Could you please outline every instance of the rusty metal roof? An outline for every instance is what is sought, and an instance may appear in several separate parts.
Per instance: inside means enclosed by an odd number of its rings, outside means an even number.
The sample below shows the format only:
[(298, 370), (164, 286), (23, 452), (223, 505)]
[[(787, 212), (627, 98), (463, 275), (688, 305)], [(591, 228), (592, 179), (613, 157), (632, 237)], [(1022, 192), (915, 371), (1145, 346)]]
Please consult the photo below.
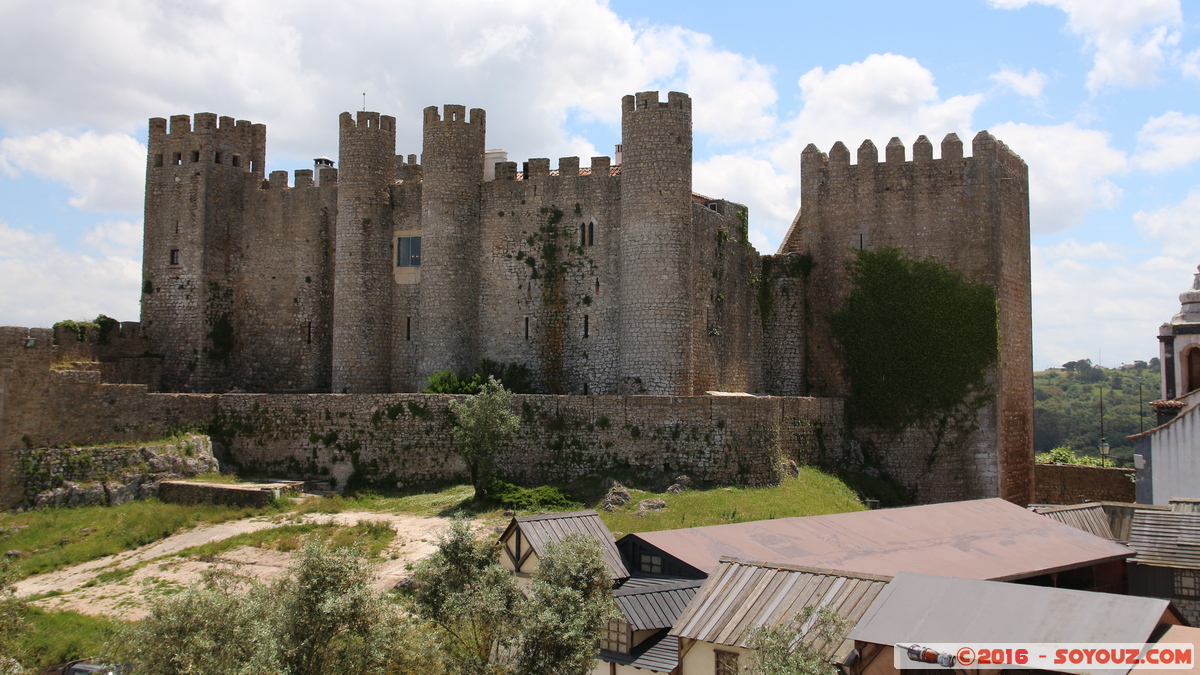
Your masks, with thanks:
[(1036, 586), (906, 573), (900, 573), (889, 583), (848, 636), (853, 640), (885, 645), (921, 643), (1088, 643), (1147, 642), (1160, 624), (1179, 622), (1167, 600)]
[(603, 545), (603, 559), (611, 574), (613, 579), (622, 579), (631, 576), (628, 571), (616, 546), (612, 535), (594, 510), (585, 510), (572, 512), (543, 514), (514, 517), (499, 540), (504, 543), (519, 526), (523, 536), (539, 557), (543, 555), (547, 543), (554, 541), (558, 541), (572, 534), (585, 534), (591, 536)]
[[(887, 577), (727, 558), (721, 560), (717, 568), (704, 583), (697, 596), (672, 627), (671, 635), (722, 645), (746, 647), (752, 629), (759, 626), (775, 626), (789, 622), (806, 606), (827, 607), (849, 620), (848, 630), (862, 617), (888, 581)], [(811, 645), (829, 656), (833, 655), (841, 644), (844, 635), (830, 642)], [(806, 641), (816, 640), (816, 636), (806, 636)]]
[(615, 602), (629, 624), (636, 630), (647, 630), (669, 628), (688, 605), (703, 582), (702, 580), (639, 574), (629, 579), (614, 591)]
[(1133, 517), (1129, 546), (1138, 553), (1133, 559), (1136, 563), (1164, 567), (1191, 569), (1200, 569), (1200, 513), (1187, 513), (1148, 511), (1138, 511)]
[(953, 575), (979, 579), (1012, 580), (1126, 558), (1134, 553), (1129, 548), (1044, 517), (998, 498), (900, 508), (760, 521), (626, 535), (625, 539), (638, 539), (707, 574), (715, 570), (722, 556), (891, 576), (901, 571)]

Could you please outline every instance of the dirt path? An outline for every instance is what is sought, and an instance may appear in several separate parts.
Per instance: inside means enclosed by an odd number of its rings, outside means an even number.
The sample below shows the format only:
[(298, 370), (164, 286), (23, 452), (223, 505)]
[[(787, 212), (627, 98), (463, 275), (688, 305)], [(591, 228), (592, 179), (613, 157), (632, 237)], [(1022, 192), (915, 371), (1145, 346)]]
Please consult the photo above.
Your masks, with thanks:
[[(146, 615), (146, 600), (156, 595), (175, 592), (198, 581), (207, 569), (236, 566), (238, 572), (264, 581), (279, 577), (291, 561), (290, 554), (274, 550), (240, 546), (208, 561), (180, 558), (175, 555), (188, 548), (291, 523), (298, 520), (260, 517), (195, 528), (141, 548), (22, 580), (16, 584), (17, 595), (25, 596), (55, 593), (33, 603), (49, 610), (69, 610), (83, 613), (108, 615), (133, 621)], [(435, 551), (437, 536), (449, 527), (451, 520), (443, 518), (370, 512), (346, 512), (337, 514), (306, 514), (298, 522), (352, 526), (360, 522), (386, 522), (398, 533), (384, 553), (385, 562), (379, 565), (374, 587), (381, 591), (390, 589), (407, 574), (407, 567)], [(104, 582), (98, 578), (101, 574), (137, 567), (132, 573), (116, 580)]]

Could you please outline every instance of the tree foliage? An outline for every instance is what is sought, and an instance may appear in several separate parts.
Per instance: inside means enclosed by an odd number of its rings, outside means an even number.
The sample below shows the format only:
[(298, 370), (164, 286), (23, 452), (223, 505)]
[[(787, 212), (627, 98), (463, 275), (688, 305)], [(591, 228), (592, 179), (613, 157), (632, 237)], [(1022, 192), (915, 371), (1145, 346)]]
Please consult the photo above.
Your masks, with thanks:
[(288, 573), (273, 583), (265, 584), (227, 572), (211, 574), (201, 583), (175, 595), (151, 599), (149, 617), (125, 630), (112, 645), (119, 660), (134, 664), (137, 673), (146, 675), (261, 674), (314, 675), (331, 672), (368, 672), (409, 674), (442, 672), (435, 652), (420, 640), (425, 632), (401, 611), (398, 605), (370, 588), (371, 568), (354, 549), (331, 549), (318, 541), (305, 544)]
[(503, 363), (484, 358), (473, 371), (456, 373), (452, 370), (436, 371), (430, 375), (424, 393), (447, 394), (464, 394), (473, 395), (479, 393), (489, 378), (494, 376), (508, 391), (519, 394), (538, 393), (533, 384), (532, 375), (527, 366), (519, 363)]
[(602, 560), (603, 548), (595, 538), (581, 534), (574, 534), (547, 545), (534, 574), (518, 650), (517, 672), (532, 675), (586, 675), (592, 671), (597, 651), (596, 641), (607, 622), (619, 619), (620, 615), (614, 605), (610, 572)]
[(899, 249), (885, 247), (861, 251), (848, 265), (854, 288), (842, 308), (829, 317), (833, 332), (843, 349), (851, 391), (849, 407), (856, 420), (898, 431), (913, 426), (934, 430), (950, 423), (967, 407), (978, 407), (992, 396), (987, 377), (998, 356), (997, 306), (994, 290), (987, 284), (972, 282), (933, 259), (917, 261), (906, 258)]
[(1066, 362), (1060, 367), (1034, 372), (1035, 452), (1046, 453), (1065, 445), (1077, 457), (1099, 460), (1098, 449), (1101, 436), (1100, 403), (1101, 391), (1104, 399), (1104, 436), (1112, 447), (1111, 458), (1118, 466), (1132, 462), (1132, 443), (1126, 437), (1157, 426), (1156, 413), (1148, 403), (1161, 397), (1161, 363), (1157, 357), (1146, 361), (1136, 361), (1130, 366), (1111, 369), (1093, 365), (1090, 359)]
[(790, 621), (772, 627), (760, 626), (750, 630), (747, 646), (754, 650), (746, 675), (835, 675), (838, 671), (826, 658), (825, 653), (832, 647), (840, 645), (850, 625), (849, 621), (827, 606), (817, 610), (811, 605), (806, 607)]
[(0, 675), (24, 672), (17, 660), (18, 639), (27, 626), (24, 616), (25, 602), (16, 596), (12, 583), (13, 577), (7, 560), (0, 559)]
[(482, 501), (494, 479), (494, 458), (499, 447), (519, 429), (519, 418), (512, 410), (512, 396), (495, 377), (489, 377), (480, 392), (464, 401), (450, 401), (449, 409), (456, 419), (453, 435), (458, 453), (467, 464), (470, 480), (475, 489), (475, 501)]

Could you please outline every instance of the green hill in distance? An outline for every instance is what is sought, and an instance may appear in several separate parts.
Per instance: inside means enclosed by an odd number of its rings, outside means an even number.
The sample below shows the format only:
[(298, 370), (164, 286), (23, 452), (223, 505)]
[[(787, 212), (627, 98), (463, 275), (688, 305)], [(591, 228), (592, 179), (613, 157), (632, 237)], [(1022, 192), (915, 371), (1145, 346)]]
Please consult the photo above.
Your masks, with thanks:
[(1137, 361), (1133, 364), (1116, 368), (1096, 367), (1089, 358), (1066, 363), (1061, 367), (1034, 372), (1035, 452), (1040, 454), (1064, 445), (1080, 456), (1100, 457), (1098, 449), (1101, 436), (1101, 395), (1103, 395), (1103, 420), (1104, 434), (1111, 447), (1110, 458), (1119, 466), (1132, 466), (1132, 443), (1126, 437), (1155, 426), (1155, 411), (1148, 403), (1161, 397), (1160, 385), (1161, 363), (1157, 356), (1149, 361)]

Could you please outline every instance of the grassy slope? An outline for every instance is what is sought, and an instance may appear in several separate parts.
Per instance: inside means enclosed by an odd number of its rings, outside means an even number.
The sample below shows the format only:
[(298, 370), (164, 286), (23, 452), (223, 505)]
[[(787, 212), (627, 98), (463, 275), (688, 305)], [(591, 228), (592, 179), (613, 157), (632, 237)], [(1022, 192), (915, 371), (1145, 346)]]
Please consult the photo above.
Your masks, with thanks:
[(19, 550), (24, 554), (13, 562), (13, 570), (18, 579), (95, 559), (155, 542), (182, 530), (202, 524), (228, 521), (278, 511), (278, 508), (258, 509), (209, 505), (189, 506), (163, 503), (156, 500), (130, 502), (116, 507), (50, 508), (22, 513), (0, 513), (0, 551)]

